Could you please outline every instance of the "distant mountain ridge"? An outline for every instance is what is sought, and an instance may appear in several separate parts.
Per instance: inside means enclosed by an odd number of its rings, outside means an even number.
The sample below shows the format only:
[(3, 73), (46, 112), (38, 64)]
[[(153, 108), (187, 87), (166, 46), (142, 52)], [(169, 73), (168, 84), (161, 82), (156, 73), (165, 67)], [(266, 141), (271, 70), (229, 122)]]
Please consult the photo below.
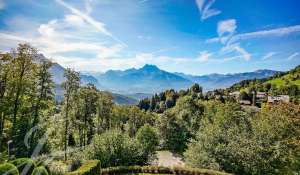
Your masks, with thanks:
[(96, 77), (103, 87), (121, 93), (154, 93), (162, 91), (168, 89), (184, 89), (188, 87), (194, 83), (189, 80), (175, 74), (160, 69), (156, 66), (147, 64), (138, 70), (134, 68), (123, 71), (118, 70), (114, 71), (115, 70), (110, 70)]
[[(36, 62), (47, 61), (49, 61), (53, 63), (49, 70), (49, 71), (52, 75), (52, 78), (55, 84), (55, 90), (54, 88), (55, 97), (57, 101), (62, 101), (63, 99), (64, 90), (63, 89), (61, 86), (61, 85), (65, 80), (64, 74), (66, 69), (64, 67), (57, 63), (55, 63), (45, 57), (44, 55), (40, 54), (37, 57)], [(138, 100), (134, 98), (126, 96), (120, 94), (112, 93), (113, 98), (115, 103), (120, 104), (137, 104), (138, 102)], [(82, 84), (86, 84), (90, 83), (95, 85), (95, 86), (99, 87), (99, 85), (98, 80), (94, 77), (93, 76), (80, 73), (81, 82)]]
[(230, 74), (212, 74), (200, 76), (184, 74), (185, 73), (173, 73), (162, 70), (157, 67), (158, 66), (146, 64), (145, 66), (139, 69), (132, 68), (123, 71), (117, 70), (110, 70), (102, 74), (98, 74), (96, 77), (99, 83), (101, 81), (101, 85), (107, 89), (123, 94), (134, 93), (146, 93), (151, 94), (163, 91), (167, 89), (173, 89), (177, 90), (181, 89), (185, 89), (191, 86), (192, 84), (197, 83), (201, 85), (205, 91), (221, 88), (225, 88), (229, 87), (234, 84), (243, 80), (252, 79), (257, 79), (266, 78), (274, 75), (281, 72), (277, 71), (264, 69), (251, 72), (240, 73)]
[(212, 74), (200, 76), (191, 75), (180, 73), (174, 73), (196, 83), (200, 84), (206, 91), (208, 90), (212, 90), (222, 88), (226, 88), (231, 86), (234, 84), (244, 80), (253, 79), (257, 79), (266, 78), (274, 75), (280, 73), (280, 71), (277, 71), (265, 69), (260, 69), (262, 70), (258, 70), (251, 72), (240, 73), (228, 74)]

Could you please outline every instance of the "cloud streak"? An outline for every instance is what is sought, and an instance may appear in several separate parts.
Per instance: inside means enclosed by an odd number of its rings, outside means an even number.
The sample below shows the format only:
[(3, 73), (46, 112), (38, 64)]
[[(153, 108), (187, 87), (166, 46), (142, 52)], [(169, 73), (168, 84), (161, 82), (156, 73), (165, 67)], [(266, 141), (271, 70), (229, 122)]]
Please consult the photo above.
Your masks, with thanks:
[(6, 7), (5, 6), (4, 0), (0, 0), (0, 10), (2, 10)]
[(292, 60), (300, 54), (297, 52), (294, 53), (287, 58), (287, 60)]
[(219, 15), (221, 12), (221, 11), (216, 9), (212, 9), (211, 7), (215, 2), (215, 0), (196, 0), (196, 3), (200, 13), (201, 13), (201, 20), (203, 21), (213, 16)]
[(270, 52), (268, 53), (264, 56), (263, 56), (262, 60), (266, 60), (274, 56), (275, 54), (276, 56), (276, 52)]
[(226, 40), (230, 39), (231, 41), (235, 41), (246, 40), (255, 38), (274, 37), (278, 37), (288, 35), (295, 33), (299, 33), (300, 31), (300, 25), (294, 25), (296, 26), (291, 26), (287, 27), (272, 29), (268, 30), (264, 30), (253, 32), (238, 34), (231, 38), (231, 39), (226, 36), (213, 38), (206, 40), (207, 44), (208, 43), (218, 42), (222, 40)]
[[(105, 24), (96, 20), (89, 15), (79, 10), (68, 4), (62, 0), (57, 0), (55, 1), (64, 7), (69, 10), (74, 14), (81, 18), (87, 23), (94, 27), (97, 31), (101, 32), (101, 33), (110, 37), (114, 40), (120, 43), (125, 46), (127, 46), (124, 42), (114, 36), (106, 29)], [(87, 11), (91, 10), (92, 9), (88, 9)]]
[(231, 38), (233, 38), (237, 28), (236, 21), (235, 19), (230, 19), (226, 20), (220, 21), (219, 20), (217, 28), (217, 32), (219, 36), (220, 39), (217, 41), (220, 42), (225, 46), (223, 48), (222, 46), (221, 52), (229, 53), (233, 52), (237, 53), (241, 56), (247, 61), (251, 59), (251, 54), (241, 47), (239, 43), (235, 42), (233, 42)]
[(77, 15), (87, 22), (87, 23), (91, 25), (95, 28), (100, 32), (101, 32), (106, 35), (111, 36), (113, 35), (105, 28), (105, 24), (101, 22), (97, 21), (88, 15), (75, 8), (70, 5), (66, 3), (62, 0), (57, 0), (55, 1), (69, 10), (74, 14)]

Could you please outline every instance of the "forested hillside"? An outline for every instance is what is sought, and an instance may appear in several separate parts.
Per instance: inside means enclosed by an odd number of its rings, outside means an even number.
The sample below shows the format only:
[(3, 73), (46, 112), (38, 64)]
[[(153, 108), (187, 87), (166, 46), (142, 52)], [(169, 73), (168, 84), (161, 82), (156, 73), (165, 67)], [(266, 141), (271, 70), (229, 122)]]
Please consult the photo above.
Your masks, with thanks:
[(265, 92), (271, 95), (288, 95), (293, 99), (291, 100), (299, 102), (300, 90), (300, 65), (289, 71), (280, 73), (277, 74), (268, 78), (260, 79), (245, 80), (235, 84), (229, 88), (227, 89), (230, 91), (241, 90), (250, 91), (254, 90), (258, 91)]

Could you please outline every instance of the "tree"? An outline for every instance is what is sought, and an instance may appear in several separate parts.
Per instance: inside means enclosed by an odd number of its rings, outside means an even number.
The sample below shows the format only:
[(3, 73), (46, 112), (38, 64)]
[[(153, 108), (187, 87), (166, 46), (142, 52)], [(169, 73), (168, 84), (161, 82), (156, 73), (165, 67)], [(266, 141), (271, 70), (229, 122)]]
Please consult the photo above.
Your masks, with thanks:
[(199, 93), (202, 93), (202, 87), (200, 87), (198, 83), (195, 83), (190, 89), (191, 93), (197, 93), (195, 94)]
[(7, 119), (6, 117), (8, 108), (9, 108), (7, 97), (8, 93), (6, 92), (10, 89), (8, 87), (9, 83), (11, 74), (11, 70), (10, 68), (12, 59), (13, 59), (11, 55), (7, 53), (8, 54), (1, 54), (0, 57), (0, 146), (0, 152), (2, 148), (2, 146), (3, 136), (4, 135), (3, 131), (4, 131), (5, 122)]
[(117, 125), (117, 121), (112, 122), (112, 116), (113, 102), (113, 98), (111, 94), (107, 92), (100, 92), (98, 93), (97, 110), (97, 132), (99, 135), (102, 129), (104, 131), (110, 129), (113, 125)]
[(70, 111), (73, 103), (74, 104), (75, 103), (74, 99), (78, 91), (80, 84), (80, 78), (79, 73), (72, 70), (68, 68), (66, 71), (64, 77), (65, 75), (66, 80), (63, 84), (63, 87), (65, 91), (64, 96), (65, 99), (64, 99), (65, 121), (64, 143), (64, 149), (65, 155), (64, 153), (65, 160), (66, 162), (67, 158), (67, 146), (69, 134), (68, 129), (69, 129)]
[(172, 111), (166, 111), (161, 117), (160, 119), (159, 126), (160, 135), (163, 141), (163, 145), (165, 148), (175, 152), (183, 152), (186, 147), (186, 143), (187, 143), (189, 138), (188, 134), (188, 130), (185, 126), (182, 121), (177, 118)]
[(166, 111), (161, 117), (159, 125), (160, 134), (163, 139), (165, 147), (173, 151), (182, 153), (186, 148), (189, 139), (193, 138), (197, 130), (199, 129), (204, 109), (203, 105), (191, 96), (185, 96), (178, 99), (176, 106)]
[[(52, 65), (52, 63), (48, 61), (42, 61), (38, 67), (37, 75), (36, 88), (35, 98), (33, 108), (33, 119), (31, 123), (31, 127), (33, 127), (39, 124), (41, 119), (39, 118), (44, 117), (45, 120), (45, 116), (40, 116), (44, 114), (46, 113), (44, 112), (50, 113), (49, 109), (53, 108), (54, 104), (54, 93), (53, 91), (54, 87), (54, 83), (52, 79), (52, 76), (49, 70)], [(37, 136), (37, 134), (33, 134), (31, 141), (29, 152), (28, 154), (30, 155), (32, 153), (34, 145), (36, 144), (39, 138), (43, 135), (44, 131), (40, 132)]]
[(143, 156), (146, 162), (154, 156), (158, 145), (159, 145), (159, 140), (158, 135), (155, 129), (151, 126), (147, 124), (146, 124), (139, 129), (136, 135), (137, 141), (142, 145), (143, 149)]
[(251, 101), (251, 97), (249, 96), (247, 92), (243, 91), (242, 91), (239, 96), (239, 99), (242, 100), (247, 100)]
[[(14, 143), (15, 144), (19, 142), (16, 140), (17, 128), (17, 118), (20, 111), (20, 106), (27, 104), (24, 100), (25, 94), (28, 94), (33, 92), (29, 92), (33, 89), (34, 81), (34, 77), (36, 70), (36, 66), (33, 62), (37, 54), (37, 50), (29, 45), (27, 44), (19, 44), (18, 48), (15, 50), (13, 52), (14, 57), (12, 61), (11, 71), (13, 72), (11, 82), (11, 86), (13, 87), (12, 98), (13, 99), (12, 104), (12, 136)], [(28, 122), (28, 119), (22, 121)]]
[(94, 85), (90, 84), (87, 85), (79, 89), (79, 95), (82, 100), (82, 103), (78, 109), (81, 110), (81, 113), (79, 111), (78, 114), (83, 114), (81, 115), (83, 116), (78, 116), (77, 120), (78, 119), (81, 124), (82, 122), (82, 128), (80, 125), (79, 129), (81, 145), (85, 146), (85, 145), (89, 143), (92, 138), (94, 130), (93, 122), (93, 117), (95, 116), (97, 109), (97, 102), (99, 97), (98, 95), (98, 91)]
[(271, 106), (266, 106), (258, 113), (254, 116), (245, 112), (233, 104), (219, 104), (217, 108), (209, 110), (212, 117), (208, 117), (204, 120), (201, 128), (198, 132), (196, 138), (191, 141), (184, 155), (188, 165), (195, 167), (219, 169), (236, 174), (292, 174), (300, 171), (300, 163), (299, 159), (300, 151), (300, 145), (298, 139), (300, 135), (299, 115), (298, 114), (300, 109), (299, 105), (287, 104), (282, 104)]

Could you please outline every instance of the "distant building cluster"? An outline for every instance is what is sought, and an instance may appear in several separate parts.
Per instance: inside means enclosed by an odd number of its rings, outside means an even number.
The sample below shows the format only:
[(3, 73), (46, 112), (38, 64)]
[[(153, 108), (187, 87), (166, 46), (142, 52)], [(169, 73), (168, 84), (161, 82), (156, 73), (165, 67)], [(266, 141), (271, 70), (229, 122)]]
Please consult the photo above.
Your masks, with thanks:
[(279, 95), (277, 96), (268, 96), (267, 101), (269, 103), (283, 102), (288, 103), (290, 101), (290, 97), (287, 95)]
[(264, 102), (271, 103), (286, 103), (290, 102), (290, 97), (287, 95), (281, 95), (273, 96), (269, 95), (265, 92), (255, 92), (255, 98), (252, 99), (252, 103), (250, 100), (240, 99), (241, 92), (239, 91), (236, 91), (229, 93), (229, 96), (234, 98), (242, 105), (256, 105), (256, 103), (260, 103)]

